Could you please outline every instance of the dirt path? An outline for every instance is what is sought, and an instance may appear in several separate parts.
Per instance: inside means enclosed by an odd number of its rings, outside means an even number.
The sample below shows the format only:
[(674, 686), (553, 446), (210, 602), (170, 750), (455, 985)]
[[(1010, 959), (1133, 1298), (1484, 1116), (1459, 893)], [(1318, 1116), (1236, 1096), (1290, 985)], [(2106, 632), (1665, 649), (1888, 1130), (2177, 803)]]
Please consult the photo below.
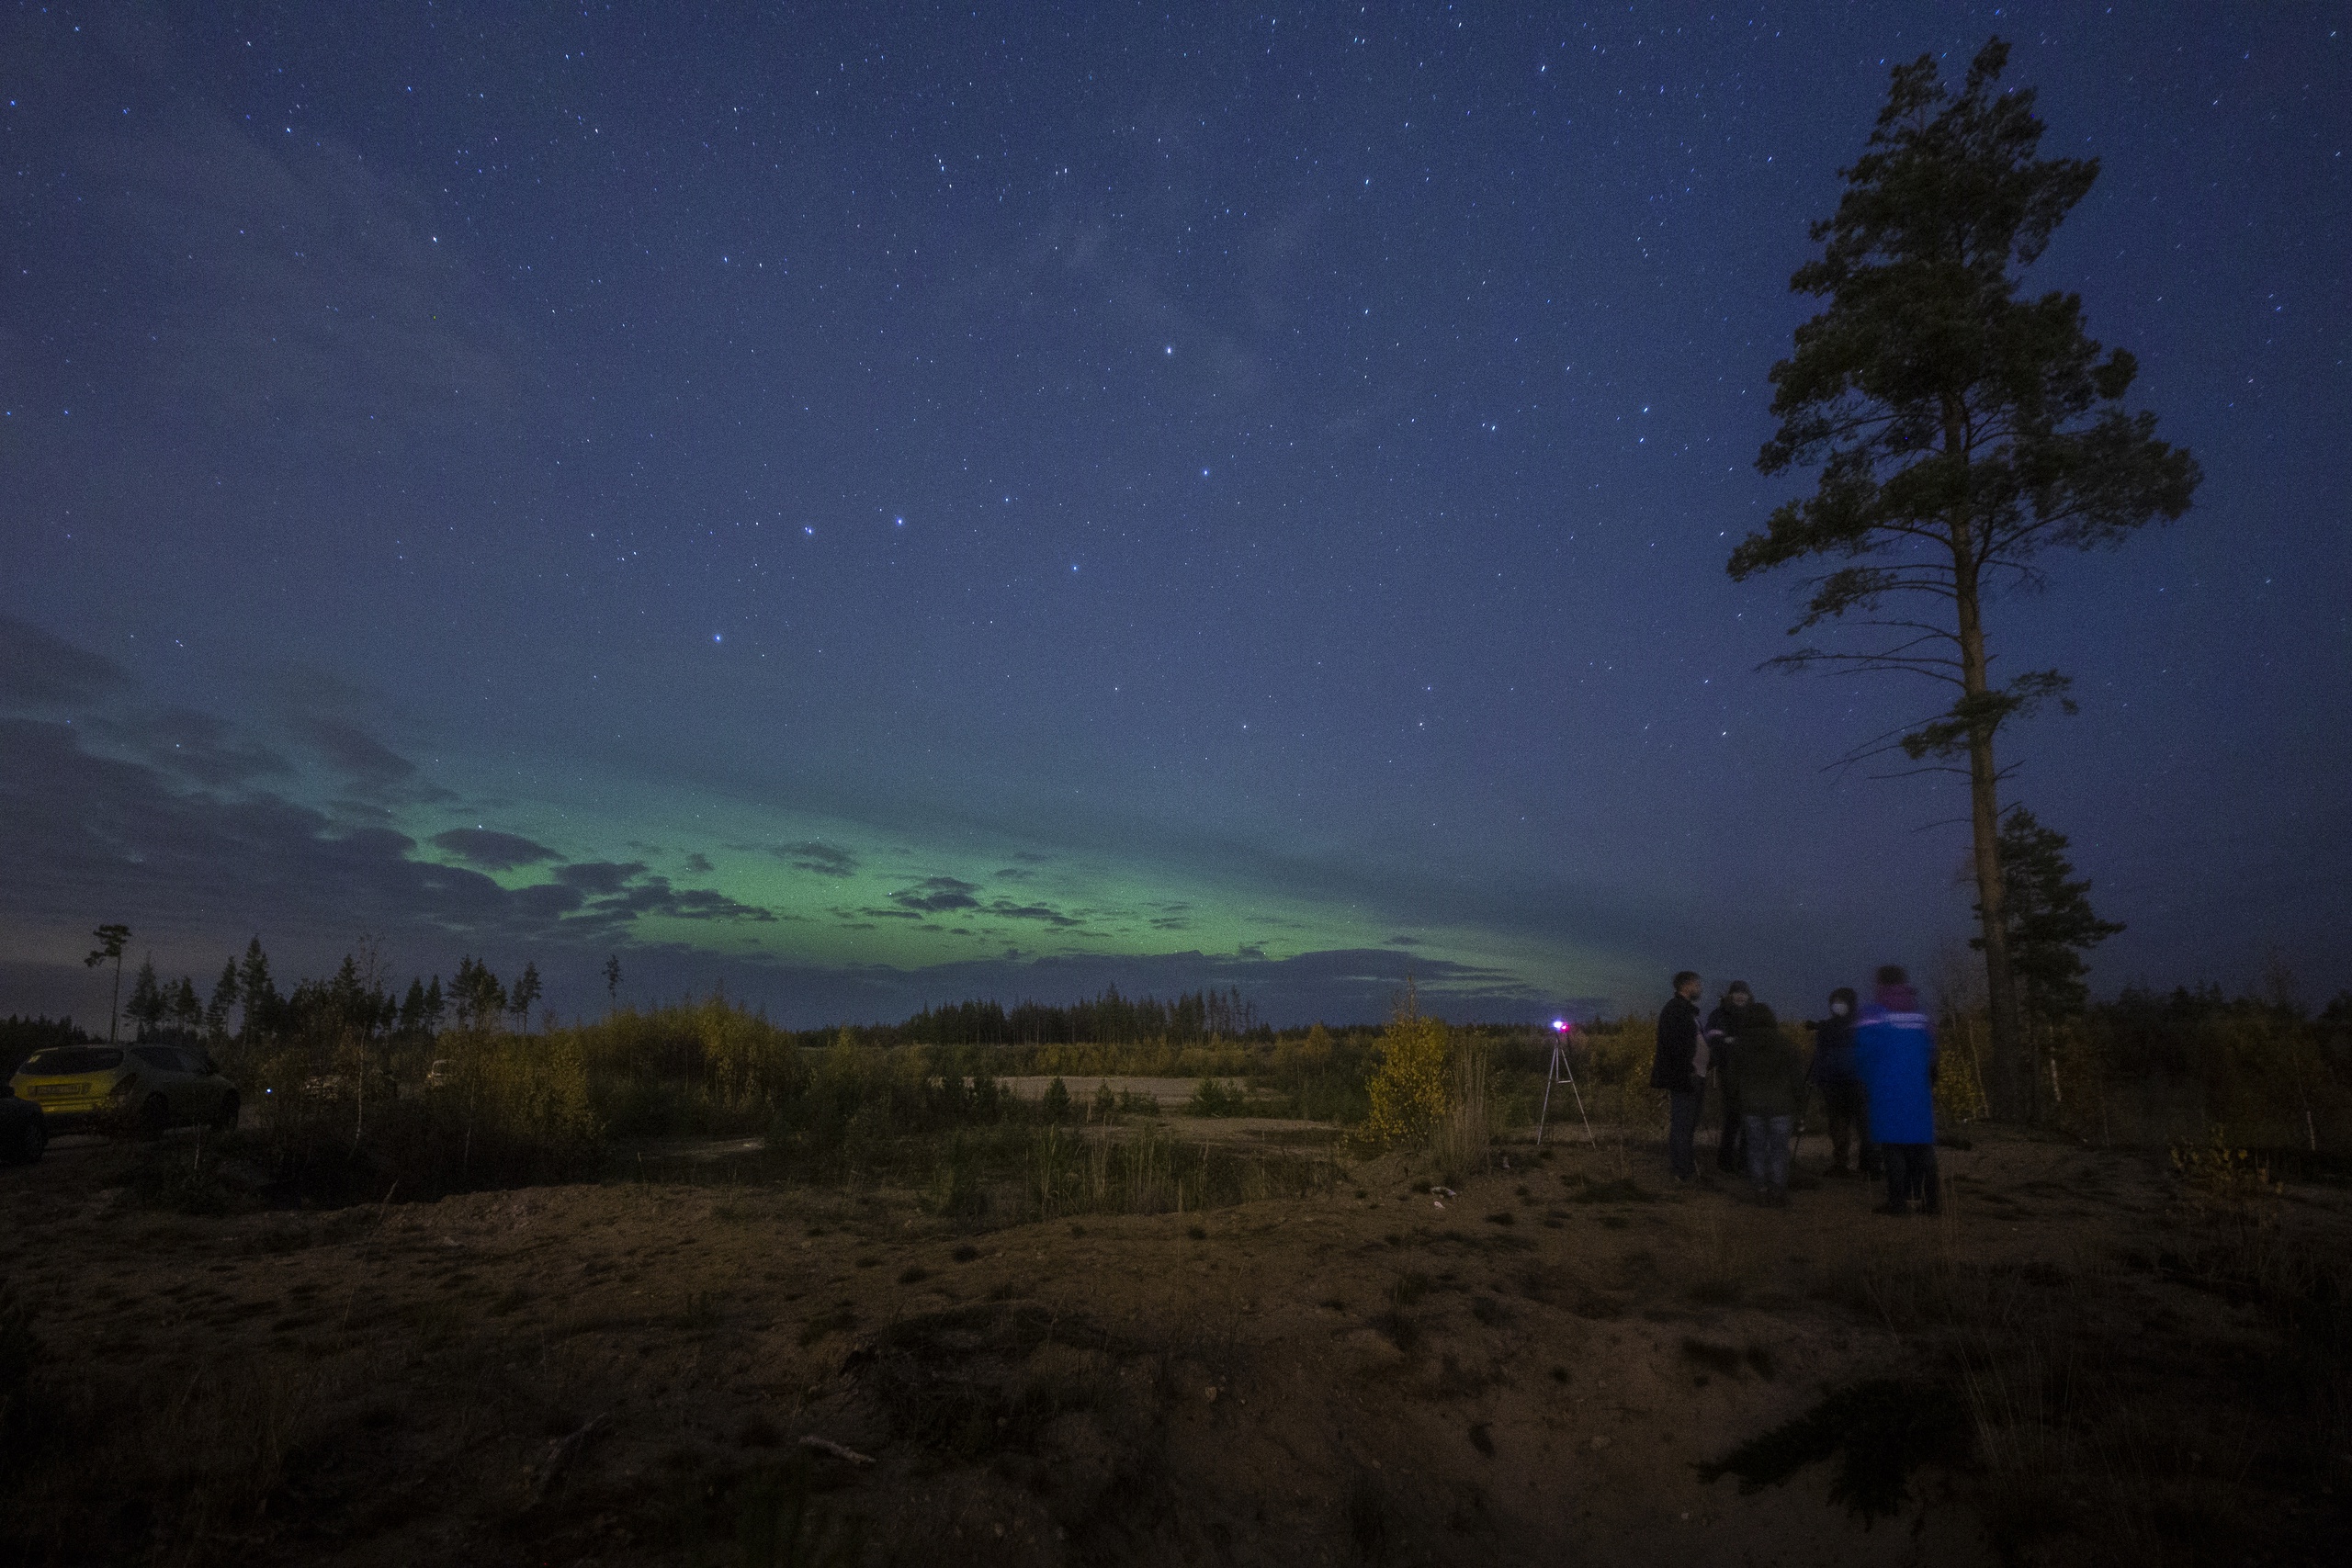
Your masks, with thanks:
[[(1783, 1212), (1617, 1172), (1613, 1153), (1565, 1146), (1442, 1198), (1385, 1162), (1329, 1197), (1187, 1214), (1064, 1219), (967, 1235), (921, 1211), (911, 1195), (633, 1185), (541, 1189), (356, 1212), (191, 1217), (135, 1209), (96, 1156), (0, 1173), (0, 1268), (37, 1316), (39, 1420), (63, 1465), (28, 1471), (1, 1546), (40, 1560), (375, 1563), (732, 1562), (781, 1516), (804, 1552), (861, 1533), (866, 1562), (1992, 1562), (1984, 1466), (1920, 1468), (1894, 1516), (1869, 1528), (1829, 1499), (1834, 1462), (1750, 1494), (1698, 1468), (1860, 1379), (1947, 1377), (1918, 1348), (1942, 1299), (1991, 1280), (2001, 1322), (2198, 1347), (2199, 1367), (2259, 1353), (2261, 1330), (2223, 1296), (2175, 1283), (2151, 1263), (2177, 1224), (2165, 1179), (2147, 1159), (2003, 1140), (1945, 1156), (1951, 1200), (1939, 1221), (1884, 1219), (1859, 1183), (1817, 1183)], [(2342, 1194), (2291, 1193), (2285, 1223), (2345, 1255)]]

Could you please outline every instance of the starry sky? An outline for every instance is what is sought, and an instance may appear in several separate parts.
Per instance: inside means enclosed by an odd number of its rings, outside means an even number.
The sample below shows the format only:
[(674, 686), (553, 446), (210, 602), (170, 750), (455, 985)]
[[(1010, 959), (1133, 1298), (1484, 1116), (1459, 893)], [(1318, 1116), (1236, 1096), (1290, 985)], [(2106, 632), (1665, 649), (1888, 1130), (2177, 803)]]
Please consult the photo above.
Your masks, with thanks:
[(1810, 477), (1758, 475), (1771, 367), (1814, 303), (1787, 290), (1901, 60), (2015, 40), (2007, 84), (2038, 87), (2047, 154), (2098, 157), (2102, 175), (2028, 280), (2083, 294), (2091, 333), (2140, 356), (2133, 396), (2206, 469), (2195, 510), (1993, 609), (2003, 665), (2067, 670), (2083, 710), (2010, 732), (2007, 793), (2067, 835), (2099, 912), (2131, 928), (2098, 953), (2093, 982), (2247, 986), (2282, 962), (2312, 1001), (2352, 982), (2352, 40), (2338, 7), (1835, 6), (10, 6), (0, 22), (0, 1010), (105, 1014), (105, 987), (79, 962), (99, 920), (132, 925), (131, 957), (206, 978), (258, 933), (284, 976), (324, 971), (366, 933), (398, 974), (537, 963), (561, 1011), (601, 1007), (607, 953), (639, 1000), (720, 987), (793, 1023), (899, 1017), (924, 1002), (1237, 986), (1276, 1022), (1377, 1018), (1405, 974), (1457, 1019), (1654, 1007), (1674, 968), (1745, 977), (1787, 1011), (1890, 959), (1946, 974), (1970, 921), (1961, 790), (1830, 768), (1841, 751), (1936, 705), (1901, 681), (1762, 673), (1793, 616), (1795, 578), (1730, 583), (1729, 548)]

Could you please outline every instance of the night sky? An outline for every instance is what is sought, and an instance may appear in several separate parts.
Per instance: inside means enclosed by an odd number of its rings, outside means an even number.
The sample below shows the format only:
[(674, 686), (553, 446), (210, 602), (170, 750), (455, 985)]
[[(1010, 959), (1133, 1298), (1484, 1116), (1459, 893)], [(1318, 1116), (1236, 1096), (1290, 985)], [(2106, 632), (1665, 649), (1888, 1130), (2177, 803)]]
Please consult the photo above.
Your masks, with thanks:
[(1815, 303), (1787, 290), (1901, 61), (1935, 51), (1954, 81), (1989, 33), (2016, 40), (2007, 84), (2039, 87), (2047, 155), (2097, 156), (2104, 172), (2028, 283), (2082, 292), (2092, 334), (2141, 358), (2132, 399), (2204, 465), (2196, 508), (2110, 553), (2052, 559), (2045, 591), (1996, 606), (1996, 670), (2065, 669), (2083, 709), (2007, 733), (2008, 793), (2067, 835), (2099, 912), (2131, 927), (2095, 955), (2094, 985), (2254, 984), (2280, 959), (2312, 1002), (2352, 982), (2352, 30), (2336, 6), (2099, 6), (1451, 7), (483, 7), (13, 6), (0, 23), (0, 1010), (106, 1016), (106, 983), (80, 964), (98, 921), (130, 923), (132, 957), (208, 982), (257, 932), (283, 978), (326, 970), (368, 932), (397, 976), (537, 961), (561, 1011), (602, 1007), (608, 953), (639, 1001), (719, 986), (793, 1023), (899, 1017), (925, 1001), (1237, 986), (1276, 1022), (1376, 1018), (1407, 970), (1455, 1019), (1653, 1006), (1686, 964), (1798, 1013), (1881, 961), (1947, 968), (1970, 922), (1960, 788), (1825, 771), (1843, 750), (1939, 705), (1900, 681), (1759, 673), (1793, 616), (1795, 574), (1735, 586), (1725, 555), (1811, 475), (1758, 476), (1770, 368)]

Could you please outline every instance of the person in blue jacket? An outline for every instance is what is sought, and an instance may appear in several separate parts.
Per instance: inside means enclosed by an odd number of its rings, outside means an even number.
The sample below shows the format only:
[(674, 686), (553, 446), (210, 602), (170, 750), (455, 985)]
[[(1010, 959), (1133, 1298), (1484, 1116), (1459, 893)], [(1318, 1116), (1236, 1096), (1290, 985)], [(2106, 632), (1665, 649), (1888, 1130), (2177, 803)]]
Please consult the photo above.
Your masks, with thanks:
[(1888, 1197), (1880, 1213), (1905, 1215), (1917, 1201), (1923, 1213), (1935, 1214), (1940, 1211), (1940, 1190), (1936, 1161), (1932, 1088), (1937, 1050), (1928, 1021), (1901, 965), (1886, 965), (1877, 970), (1875, 1001), (1860, 1010), (1854, 1032), (1854, 1061), (1866, 1090), (1870, 1134), (1878, 1149), (1886, 1176)]

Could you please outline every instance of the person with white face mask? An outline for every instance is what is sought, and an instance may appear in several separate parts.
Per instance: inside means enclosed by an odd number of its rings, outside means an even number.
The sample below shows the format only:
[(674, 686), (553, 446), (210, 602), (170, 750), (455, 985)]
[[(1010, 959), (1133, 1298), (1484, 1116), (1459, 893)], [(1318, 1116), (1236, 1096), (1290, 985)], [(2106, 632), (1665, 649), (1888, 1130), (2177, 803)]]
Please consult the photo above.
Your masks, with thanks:
[(1867, 1177), (1878, 1174), (1879, 1157), (1869, 1134), (1867, 1097), (1856, 1063), (1853, 1033), (1857, 995), (1851, 987), (1840, 987), (1830, 994), (1828, 1018), (1809, 1024), (1817, 1040), (1806, 1079), (1821, 1095), (1832, 1145), (1832, 1160), (1825, 1174), (1832, 1178), (1847, 1178), (1858, 1174), (1848, 1163), (1849, 1147), (1857, 1145), (1859, 1174)]

